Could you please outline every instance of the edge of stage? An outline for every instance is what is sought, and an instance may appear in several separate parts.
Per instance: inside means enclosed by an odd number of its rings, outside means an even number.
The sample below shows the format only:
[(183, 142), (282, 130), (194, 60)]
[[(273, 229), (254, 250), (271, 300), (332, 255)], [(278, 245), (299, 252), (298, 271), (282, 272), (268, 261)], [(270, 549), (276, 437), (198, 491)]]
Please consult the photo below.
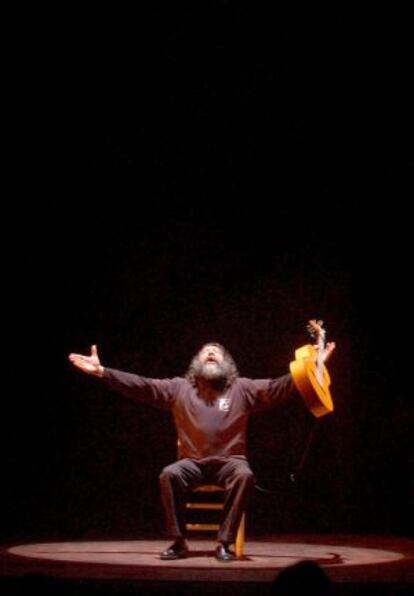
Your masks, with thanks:
[[(89, 582), (105, 585), (107, 590), (115, 581), (117, 594), (133, 589), (152, 592), (168, 590), (168, 586), (180, 586), (181, 593), (195, 586), (202, 594), (217, 590), (217, 582), (226, 582), (227, 588), (236, 585), (238, 593), (251, 593), (258, 589), (267, 591), (275, 578), (283, 569), (300, 561), (312, 561), (318, 564), (330, 579), (333, 586), (342, 586), (341, 594), (364, 593), (361, 587), (385, 586), (392, 591), (380, 593), (407, 594), (414, 584), (414, 539), (395, 536), (314, 535), (281, 535), (263, 538), (246, 540), (244, 558), (230, 563), (219, 563), (214, 557), (215, 541), (203, 539), (190, 541), (190, 552), (187, 558), (174, 561), (160, 561), (159, 554), (169, 543), (164, 540), (121, 540), (45, 541), (3, 545), (0, 549), (1, 581), (10, 585), (18, 583), (19, 579), (41, 577), (85, 585)], [(359, 586), (360, 592), (351, 591), (352, 586)]]

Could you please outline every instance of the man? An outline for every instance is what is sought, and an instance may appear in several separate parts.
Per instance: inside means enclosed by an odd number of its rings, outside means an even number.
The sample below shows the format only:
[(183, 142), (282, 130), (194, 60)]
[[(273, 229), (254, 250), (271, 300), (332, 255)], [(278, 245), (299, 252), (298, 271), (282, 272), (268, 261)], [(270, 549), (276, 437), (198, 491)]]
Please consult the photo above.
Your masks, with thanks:
[[(160, 554), (162, 561), (187, 557), (188, 548), (185, 536), (185, 498), (190, 489), (202, 483), (216, 484), (225, 488), (225, 496), (223, 514), (218, 536), (218, 545), (215, 552), (216, 559), (222, 562), (232, 561), (235, 557), (229, 546), (234, 543), (240, 521), (255, 482), (254, 476), (246, 458), (246, 431), (248, 415), (253, 411), (270, 407), (287, 399), (295, 390), (291, 375), (287, 374), (276, 379), (256, 380), (240, 377), (233, 359), (226, 349), (218, 343), (208, 343), (202, 347), (194, 357), (185, 377), (176, 377), (172, 379), (151, 379), (101, 366), (96, 345), (92, 346), (90, 356), (70, 354), (69, 359), (77, 367), (86, 373), (100, 377), (108, 387), (135, 400), (144, 402), (172, 411), (178, 436), (178, 461), (164, 468), (160, 476), (161, 495), (168, 535), (173, 539), (172, 545)], [(336, 345), (327, 343), (324, 359), (325, 361)]]

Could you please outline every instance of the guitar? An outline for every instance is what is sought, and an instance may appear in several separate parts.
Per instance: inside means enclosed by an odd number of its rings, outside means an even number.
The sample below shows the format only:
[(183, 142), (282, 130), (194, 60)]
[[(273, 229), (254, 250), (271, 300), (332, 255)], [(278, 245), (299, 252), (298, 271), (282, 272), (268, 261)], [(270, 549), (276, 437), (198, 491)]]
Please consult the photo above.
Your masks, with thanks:
[(332, 412), (334, 407), (329, 387), (331, 383), (329, 374), (323, 362), (326, 334), (322, 321), (310, 320), (307, 329), (316, 341), (316, 346), (308, 344), (301, 347), (295, 351), (295, 360), (290, 363), (290, 369), (295, 385), (309, 410), (316, 417), (321, 417)]

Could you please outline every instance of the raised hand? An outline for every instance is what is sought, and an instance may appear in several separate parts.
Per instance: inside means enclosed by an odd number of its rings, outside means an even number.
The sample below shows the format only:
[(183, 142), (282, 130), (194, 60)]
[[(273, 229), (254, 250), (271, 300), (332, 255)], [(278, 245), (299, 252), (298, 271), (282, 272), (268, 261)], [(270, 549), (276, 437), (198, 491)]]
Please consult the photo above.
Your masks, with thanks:
[(324, 363), (325, 362), (329, 359), (336, 347), (336, 346), (335, 342), (327, 342), (324, 351), (322, 359)]
[(68, 357), (72, 364), (87, 374), (91, 374), (97, 376), (103, 376), (103, 368), (100, 362), (97, 351), (97, 346), (92, 344), (91, 348), (91, 352), (90, 356), (87, 356), (79, 354), (71, 353)]

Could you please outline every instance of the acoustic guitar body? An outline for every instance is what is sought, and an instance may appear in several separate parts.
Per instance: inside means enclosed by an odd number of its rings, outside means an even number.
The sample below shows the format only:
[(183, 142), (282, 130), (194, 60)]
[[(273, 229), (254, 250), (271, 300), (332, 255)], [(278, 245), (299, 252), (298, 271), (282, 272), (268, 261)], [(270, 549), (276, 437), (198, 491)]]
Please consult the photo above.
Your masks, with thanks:
[(309, 410), (316, 417), (320, 417), (332, 412), (334, 407), (329, 387), (331, 382), (328, 371), (324, 365), (317, 365), (317, 351), (314, 346), (309, 344), (298, 348), (295, 352), (295, 360), (290, 363), (290, 369), (295, 385)]

